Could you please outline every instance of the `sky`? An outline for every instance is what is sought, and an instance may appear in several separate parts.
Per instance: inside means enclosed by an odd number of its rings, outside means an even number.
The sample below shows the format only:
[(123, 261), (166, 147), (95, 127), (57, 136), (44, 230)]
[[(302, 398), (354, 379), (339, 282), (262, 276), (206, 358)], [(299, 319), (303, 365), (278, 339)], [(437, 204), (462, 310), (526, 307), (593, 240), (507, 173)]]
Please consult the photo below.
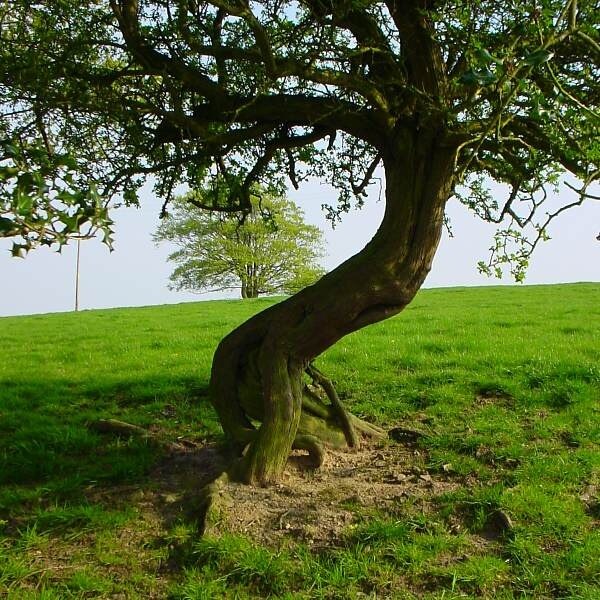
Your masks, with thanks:
[[(237, 293), (201, 294), (170, 291), (167, 286), (172, 266), (165, 260), (174, 247), (163, 244), (157, 247), (150, 238), (157, 227), (161, 203), (148, 189), (144, 191), (141, 209), (123, 208), (112, 214), (116, 224), (115, 249), (112, 253), (97, 239), (81, 242), (79, 308), (86, 309), (167, 304), (230, 297), (237, 297)], [(66, 246), (60, 254), (47, 248), (36, 249), (24, 259), (14, 258), (10, 255), (11, 240), (0, 240), (0, 316), (70, 311), (74, 309), (75, 285), (76, 243)], [(600, 242), (595, 239), (600, 232), (600, 202), (591, 200), (562, 214), (549, 229), (551, 240), (538, 247), (530, 264), (525, 284), (537, 284), (586, 281), (600, 281)], [(452, 224), (453, 238), (445, 232), (424, 287), (437, 287), (515, 284), (510, 278), (500, 280), (477, 274), (477, 261), (487, 259), (495, 228), (477, 219), (456, 201), (450, 200), (447, 211)], [(364, 247), (377, 229), (383, 213), (383, 206), (377, 186), (372, 187), (364, 207), (347, 214), (333, 231), (320, 205), (334, 202), (336, 192), (316, 181), (309, 181), (299, 191), (291, 190), (289, 196), (304, 210), (307, 221), (320, 227), (325, 233), (327, 252), (324, 267), (331, 269)]]

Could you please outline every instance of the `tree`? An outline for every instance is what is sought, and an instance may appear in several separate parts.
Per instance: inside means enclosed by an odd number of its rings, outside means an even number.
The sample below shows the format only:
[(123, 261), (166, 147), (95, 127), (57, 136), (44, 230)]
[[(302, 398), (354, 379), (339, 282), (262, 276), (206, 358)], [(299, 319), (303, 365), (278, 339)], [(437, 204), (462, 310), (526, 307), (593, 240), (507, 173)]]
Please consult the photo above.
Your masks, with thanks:
[[(168, 203), (176, 185), (203, 186), (218, 177), (228, 181), (228, 199), (216, 193), (200, 205), (212, 211), (251, 211), (251, 187), (260, 182), (273, 193), (282, 192), (286, 175), (294, 186), (309, 175), (325, 178), (340, 190), (338, 205), (329, 207), (332, 219), (361, 200), (380, 165), (385, 179), (385, 213), (377, 233), (365, 248), (313, 285), (242, 324), (219, 344), (213, 359), (210, 395), (231, 446), (238, 453), (237, 474), (247, 482), (265, 484), (278, 479), (292, 447), (305, 448), (319, 462), (323, 443), (356, 445), (361, 435), (377, 435), (376, 429), (344, 411), (330, 381), (313, 366), (314, 359), (345, 335), (400, 312), (411, 301), (429, 271), (444, 223), (444, 209), (449, 198), (457, 194), (480, 218), (500, 224), (498, 243), (489, 270), (512, 260), (521, 268), (555, 216), (589, 197), (589, 186), (598, 179), (598, 122), (600, 37), (594, 26), (600, 16), (593, 0), (525, 0), (521, 2), (418, 0), (208, 0), (136, 0), (33, 2), (17, 0), (2, 8), (2, 103), (6, 135), (26, 141), (48, 139), (48, 151), (75, 155), (79, 175), (97, 186), (101, 198), (121, 197), (131, 205), (144, 178), (155, 176), (157, 193)], [(577, 196), (561, 207), (544, 212), (545, 192), (566, 172)], [(490, 194), (488, 181), (503, 183), (508, 193), (501, 202)]]
[(154, 240), (174, 242), (179, 248), (167, 258), (177, 265), (170, 278), (175, 289), (206, 290), (211, 288), (224, 289), (240, 289), (242, 298), (255, 298), (263, 294), (283, 293), (292, 294), (313, 283), (324, 274), (317, 261), (323, 254), (323, 236), (319, 229), (304, 222), (302, 213), (294, 203), (282, 197), (268, 197), (261, 193), (252, 199), (252, 210), (241, 222), (237, 215), (210, 212), (194, 207), (193, 202), (198, 201), (202, 203), (207, 194), (195, 191), (173, 199), (171, 212), (161, 221)]
[(49, 153), (43, 145), (5, 138), (0, 140), (0, 237), (17, 238), (12, 247), (12, 256), (20, 257), (38, 246), (56, 246), (60, 249), (70, 239), (75, 238), (79, 240), (94, 237), (99, 230), (103, 230), (103, 240), (110, 248), (112, 243), (112, 222), (107, 209), (93, 184), (87, 185), (77, 180), (76, 164), (70, 156), (59, 153)]

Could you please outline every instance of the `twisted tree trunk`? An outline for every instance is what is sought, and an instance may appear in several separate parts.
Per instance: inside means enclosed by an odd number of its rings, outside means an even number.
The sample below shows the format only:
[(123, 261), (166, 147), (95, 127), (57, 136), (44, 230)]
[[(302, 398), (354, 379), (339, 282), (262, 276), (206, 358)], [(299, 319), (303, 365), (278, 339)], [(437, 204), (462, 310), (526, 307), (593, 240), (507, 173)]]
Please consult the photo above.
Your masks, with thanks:
[(317, 282), (294, 296), (254, 316), (223, 339), (214, 355), (211, 379), (211, 397), (227, 437), (240, 456), (236, 475), (248, 483), (265, 485), (276, 481), (282, 472), (292, 447), (307, 449), (317, 465), (322, 460), (324, 444), (334, 446), (357, 445), (361, 435), (372, 436), (381, 434), (381, 430), (347, 413), (340, 404), (331, 382), (310, 364), (315, 358), (345, 335), (398, 313), (412, 300), (428, 273), (441, 235), (445, 203), (451, 192), (454, 151), (441, 145), (436, 134), (421, 135), (394, 143), (384, 157), (386, 180), (386, 208), (383, 220), (375, 236), (363, 250)]

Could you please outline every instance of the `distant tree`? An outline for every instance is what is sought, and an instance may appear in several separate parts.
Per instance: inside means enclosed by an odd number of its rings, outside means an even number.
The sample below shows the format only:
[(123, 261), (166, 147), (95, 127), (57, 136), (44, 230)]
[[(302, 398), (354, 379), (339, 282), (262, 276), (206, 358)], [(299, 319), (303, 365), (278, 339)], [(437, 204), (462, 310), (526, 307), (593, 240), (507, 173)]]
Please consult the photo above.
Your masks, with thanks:
[(256, 197), (252, 200), (253, 210), (242, 219), (234, 213), (215, 213), (190, 205), (195, 200), (204, 201), (206, 194), (196, 191), (174, 199), (168, 214), (161, 222), (154, 238), (158, 242), (165, 241), (174, 243), (179, 248), (167, 258), (177, 265), (170, 278), (175, 289), (197, 291), (213, 289), (240, 289), (242, 298), (254, 298), (264, 294), (283, 293), (292, 294), (313, 283), (325, 273), (317, 262), (323, 254), (323, 236), (319, 228), (305, 223), (300, 209), (290, 200), (261, 193), (260, 208)]
[[(594, 195), (590, 186), (599, 179), (600, 63), (599, 9), (597, 0), (201, 0), (111, 0), (42, 2), (15, 0), (0, 5), (0, 132), (24, 145), (42, 142), (48, 155), (74, 155), (78, 183), (94, 186), (101, 199), (137, 203), (137, 190), (150, 177), (167, 206), (178, 184), (199, 187), (219, 177), (228, 181), (229, 196), (207, 198), (204, 207), (215, 212), (251, 212), (251, 187), (260, 183), (282, 193), (286, 176), (294, 186), (310, 175), (329, 182), (341, 192), (331, 217), (362, 203), (373, 176), (385, 178), (385, 209), (380, 228), (363, 250), (301, 292), (253, 317), (221, 340), (213, 359), (209, 393), (233, 452), (239, 457), (234, 471), (245, 481), (264, 485), (280, 478), (292, 447), (308, 450), (317, 464), (323, 458), (323, 443), (356, 446), (361, 436), (378, 434), (372, 426), (346, 412), (329, 380), (313, 367), (314, 359), (349, 333), (399, 313), (411, 302), (428, 273), (442, 232), (447, 201), (456, 196), (483, 220), (498, 224), (499, 231), (490, 261), (479, 266), (491, 273), (510, 264), (519, 278), (539, 240), (545, 239), (549, 222)], [(547, 190), (562, 180), (574, 190), (558, 206), (546, 203)], [(503, 199), (491, 191), (494, 181), (507, 193)]]

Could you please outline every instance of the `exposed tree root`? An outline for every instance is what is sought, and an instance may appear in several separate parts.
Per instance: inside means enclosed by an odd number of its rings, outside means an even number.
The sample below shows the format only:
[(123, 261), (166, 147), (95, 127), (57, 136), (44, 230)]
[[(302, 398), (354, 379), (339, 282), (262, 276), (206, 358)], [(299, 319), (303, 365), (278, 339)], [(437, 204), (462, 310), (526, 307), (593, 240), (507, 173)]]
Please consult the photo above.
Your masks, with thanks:
[[(317, 437), (322, 443), (340, 448), (347, 446), (353, 448), (359, 448), (361, 436), (373, 439), (379, 439), (386, 436), (386, 432), (382, 429), (355, 416), (345, 408), (338, 395), (333, 382), (312, 364), (307, 367), (306, 372), (312, 381), (312, 385), (305, 385), (302, 406), (303, 411), (299, 428), (299, 434), (311, 434)], [(323, 396), (328, 400), (328, 404), (324, 403)], [(317, 392), (321, 391), (322, 395)]]
[(296, 436), (294, 443), (293, 448), (308, 451), (311, 462), (311, 466), (314, 468), (318, 468), (323, 464), (325, 453), (323, 445), (320, 440), (316, 436), (304, 434), (301, 434)]
[(199, 532), (201, 536), (211, 533), (211, 529), (217, 527), (221, 517), (221, 513), (226, 510), (229, 499), (225, 492), (226, 487), (228, 482), (231, 478), (230, 474), (224, 472), (213, 481), (200, 490), (199, 494), (198, 513)]
[[(385, 431), (352, 415), (343, 405), (332, 381), (311, 363), (304, 371), (310, 379), (302, 385), (302, 400), (300, 420), (292, 448), (306, 450), (309, 454), (311, 465), (318, 468), (324, 460), (326, 446), (337, 448), (359, 448), (361, 437), (378, 439), (387, 436)], [(253, 362), (249, 358), (243, 379), (239, 384), (237, 398), (248, 423), (252, 422), (257, 425), (262, 422), (262, 389), (258, 369), (253, 368)], [(241, 425), (229, 431), (238, 445), (246, 449), (257, 436), (257, 430)], [(245, 468), (240, 464), (240, 471)]]
[(188, 440), (181, 439), (176, 442), (169, 441), (164, 439), (159, 435), (144, 428), (129, 423), (114, 419), (108, 419), (104, 420), (99, 420), (88, 423), (88, 428), (99, 433), (123, 436), (132, 436), (140, 438), (156, 444), (166, 450), (175, 452), (197, 447), (197, 444)]
[[(299, 426), (291, 448), (308, 452), (311, 468), (320, 468), (325, 458), (325, 447), (342, 448), (346, 447), (359, 448), (361, 437), (378, 439), (386, 436), (386, 431), (351, 414), (342, 403), (332, 381), (312, 364), (305, 371), (311, 381), (304, 385), (302, 391), (302, 409)], [(245, 480), (245, 454), (258, 434), (261, 412), (260, 386), (256, 380), (246, 380), (243, 385), (244, 393), (240, 408), (247, 416), (244, 425), (228, 431), (237, 448), (231, 456), (232, 463), (227, 471), (232, 479)], [(188, 440), (169, 441), (164, 439), (161, 435), (138, 426), (114, 419), (106, 419), (88, 423), (89, 428), (99, 433), (123, 436), (134, 436), (148, 441), (172, 452), (180, 452), (197, 446)]]
[(349, 412), (344, 407), (331, 380), (328, 378), (311, 363), (306, 370), (307, 374), (312, 378), (314, 384), (318, 385), (323, 389), (336, 413), (347, 440), (348, 446), (352, 448), (359, 448), (360, 442), (356, 430), (351, 421)]
[(299, 327), (312, 313), (309, 305), (283, 302), (250, 319), (223, 339), (216, 350), (211, 370), (210, 397), (217, 413), (233, 456), (242, 459), (236, 469), (242, 481), (261, 486), (275, 482), (282, 474), (288, 456), (293, 448), (307, 451), (314, 466), (323, 463), (324, 448), (357, 448), (363, 438), (380, 438), (386, 435), (384, 431), (350, 414), (344, 407), (332, 381), (310, 362), (312, 356), (290, 355), (288, 344), (280, 344), (280, 334), (295, 323)]

